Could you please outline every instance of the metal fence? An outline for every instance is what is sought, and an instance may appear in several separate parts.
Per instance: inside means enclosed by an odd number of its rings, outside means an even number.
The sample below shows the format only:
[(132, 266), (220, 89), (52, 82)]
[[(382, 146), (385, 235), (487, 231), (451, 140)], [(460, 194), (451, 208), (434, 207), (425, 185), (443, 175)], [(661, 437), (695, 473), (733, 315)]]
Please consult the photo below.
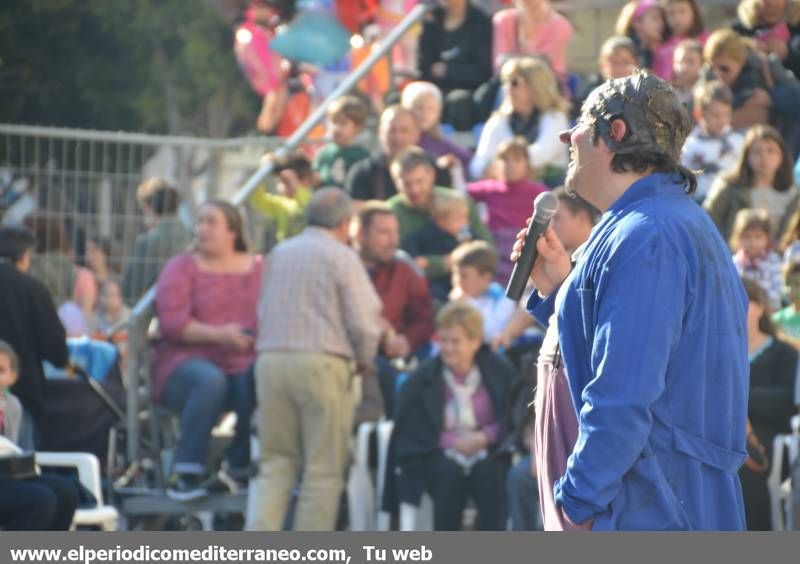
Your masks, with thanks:
[[(160, 175), (172, 180), (182, 193), (179, 215), (187, 225), (191, 225), (195, 206), (212, 196), (230, 200), (238, 188), (259, 166), (259, 158), (266, 151), (278, 146), (280, 139), (259, 137), (220, 140), (0, 124), (0, 222), (7, 224), (27, 222), (37, 236), (37, 254), (48, 256), (51, 270), (45, 278), (57, 304), (72, 300), (75, 289), (71, 276), (53, 270), (70, 264), (87, 265), (87, 249), (98, 243), (107, 258), (111, 276), (120, 274), (131, 254), (135, 239), (145, 228), (143, 215), (136, 198), (137, 187), (147, 178)], [(69, 259), (58, 261), (54, 257)]]

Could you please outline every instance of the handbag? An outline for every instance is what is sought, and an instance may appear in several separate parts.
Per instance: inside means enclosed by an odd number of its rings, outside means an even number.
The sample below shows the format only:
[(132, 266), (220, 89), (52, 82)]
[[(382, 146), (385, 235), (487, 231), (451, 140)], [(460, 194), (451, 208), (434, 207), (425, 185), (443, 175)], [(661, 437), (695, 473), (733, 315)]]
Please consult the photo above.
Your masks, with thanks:
[(37, 475), (36, 471), (35, 456), (34, 452), (24, 452), (22, 453), (17, 453), (0, 455), (0, 476), (16, 480), (24, 480), (36, 477)]

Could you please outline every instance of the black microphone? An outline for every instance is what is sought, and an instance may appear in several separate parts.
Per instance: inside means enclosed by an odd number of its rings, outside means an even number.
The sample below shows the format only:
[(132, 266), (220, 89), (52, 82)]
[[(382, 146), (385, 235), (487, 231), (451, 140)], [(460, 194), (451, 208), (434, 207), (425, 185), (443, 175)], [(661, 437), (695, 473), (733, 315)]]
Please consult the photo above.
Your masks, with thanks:
[(543, 192), (534, 201), (534, 213), (525, 236), (523, 249), (516, 262), (506, 289), (506, 296), (516, 302), (520, 300), (525, 289), (538, 253), (536, 247), (536, 242), (548, 227), (550, 220), (559, 208), (558, 198), (550, 192)]

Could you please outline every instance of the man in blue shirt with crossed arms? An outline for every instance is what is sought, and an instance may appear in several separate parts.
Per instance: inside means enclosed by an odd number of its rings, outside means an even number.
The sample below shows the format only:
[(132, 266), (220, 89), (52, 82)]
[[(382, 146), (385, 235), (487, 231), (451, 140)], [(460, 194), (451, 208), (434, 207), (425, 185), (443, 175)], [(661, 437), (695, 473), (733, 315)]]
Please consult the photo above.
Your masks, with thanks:
[[(638, 71), (628, 77), (605, 82), (586, 101), (577, 125), (561, 136), (572, 152), (565, 187), (602, 211), (603, 216), (573, 264), (551, 228), (537, 242), (538, 257), (530, 277), (537, 290), (530, 298), (527, 309), (551, 329), (558, 366), (564, 365), (567, 385), (551, 387), (545, 416), (537, 412), (537, 437), (541, 452), (536, 452), (539, 471), (553, 480), (542, 485), (544, 520), (557, 524), (553, 528), (578, 528), (598, 530), (742, 530), (745, 524), (741, 489), (737, 473), (746, 456), (745, 449), (749, 367), (746, 333), (747, 300), (725, 244), (709, 218), (690, 196), (697, 183), (692, 173), (679, 165), (679, 153), (690, 126), (688, 115), (669, 85), (647, 72)], [(559, 454), (549, 448), (568, 422), (577, 427), (556, 471)], [(519, 256), (525, 232), (521, 232), (511, 258)], [(538, 393), (543, 387), (541, 356)]]

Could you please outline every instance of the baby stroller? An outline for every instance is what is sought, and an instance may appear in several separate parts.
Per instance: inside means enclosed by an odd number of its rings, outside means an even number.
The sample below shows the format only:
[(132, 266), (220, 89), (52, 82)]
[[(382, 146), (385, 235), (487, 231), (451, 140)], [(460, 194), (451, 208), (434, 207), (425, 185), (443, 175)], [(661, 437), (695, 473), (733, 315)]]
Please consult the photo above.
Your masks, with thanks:
[(65, 370), (46, 367), (47, 380), (46, 387), (47, 392), (39, 446), (42, 450), (58, 452), (78, 451), (93, 453), (105, 466), (109, 461), (109, 443), (113, 432), (124, 431), (126, 421), (124, 409), (125, 395), (120, 366), (120, 355), (115, 346), (107, 342), (82, 337), (67, 339), (71, 367)]

